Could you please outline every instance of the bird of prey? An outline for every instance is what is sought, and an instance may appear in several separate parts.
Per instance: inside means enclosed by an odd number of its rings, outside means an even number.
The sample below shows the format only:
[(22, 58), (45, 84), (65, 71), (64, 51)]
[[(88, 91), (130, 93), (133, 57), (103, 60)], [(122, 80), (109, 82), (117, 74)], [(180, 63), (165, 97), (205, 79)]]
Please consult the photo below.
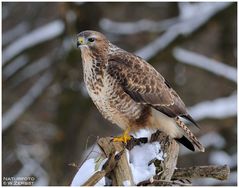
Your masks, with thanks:
[(129, 132), (134, 132), (142, 129), (161, 130), (184, 145), (184, 146), (193, 151), (204, 151), (204, 148), (193, 134), (180, 118), (181, 117), (186, 119), (197, 125), (193, 118), (189, 115), (183, 102), (178, 95), (160, 73), (155, 70), (154, 67), (141, 58), (120, 48), (113, 44), (101, 33), (96, 31), (87, 30), (77, 34), (77, 48), (80, 48), (83, 65), (84, 77), (84, 81), (88, 92), (94, 103), (103, 116), (112, 123), (117, 125), (124, 130), (124, 134), (120, 137), (113, 139), (116, 141), (121, 141), (126, 142), (130, 139)]

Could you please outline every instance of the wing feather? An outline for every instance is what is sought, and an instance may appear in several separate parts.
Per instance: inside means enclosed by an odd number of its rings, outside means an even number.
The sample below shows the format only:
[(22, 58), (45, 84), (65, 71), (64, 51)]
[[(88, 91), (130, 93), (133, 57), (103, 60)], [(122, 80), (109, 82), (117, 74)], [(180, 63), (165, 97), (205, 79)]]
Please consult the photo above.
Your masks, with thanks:
[(187, 114), (185, 105), (184, 104), (176, 92), (172, 89), (167, 81), (149, 64), (141, 58), (126, 52), (119, 52), (110, 55), (108, 62), (107, 68), (107, 73), (111, 75), (121, 86), (126, 93), (134, 100), (139, 103), (149, 105), (167, 115), (171, 117), (174, 117)]

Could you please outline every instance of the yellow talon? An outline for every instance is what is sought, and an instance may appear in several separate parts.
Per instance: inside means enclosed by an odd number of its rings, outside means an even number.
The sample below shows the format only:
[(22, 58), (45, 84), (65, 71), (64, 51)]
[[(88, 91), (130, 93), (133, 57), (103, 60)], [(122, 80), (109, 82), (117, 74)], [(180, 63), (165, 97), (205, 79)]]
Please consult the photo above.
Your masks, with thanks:
[(116, 142), (120, 142), (127, 143), (131, 138), (131, 136), (129, 134), (129, 129), (126, 129), (123, 134), (123, 135), (113, 138), (113, 141)]

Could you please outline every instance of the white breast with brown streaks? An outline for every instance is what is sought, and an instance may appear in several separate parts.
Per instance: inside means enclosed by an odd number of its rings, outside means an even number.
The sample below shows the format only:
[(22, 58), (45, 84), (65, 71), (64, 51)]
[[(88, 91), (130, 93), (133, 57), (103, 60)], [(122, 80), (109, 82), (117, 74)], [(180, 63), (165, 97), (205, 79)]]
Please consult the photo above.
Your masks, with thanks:
[[(138, 104), (137, 104), (125, 93), (123, 91), (111, 77), (111, 76), (104, 73), (102, 78), (98, 78), (98, 77), (94, 75), (94, 69), (92, 65), (91, 67), (88, 61), (88, 65), (84, 66), (84, 73), (84, 79), (86, 86), (88, 92), (94, 103), (98, 109), (106, 119), (117, 125), (123, 129), (126, 129), (129, 125), (131, 119), (137, 119), (140, 115), (141, 111)], [(97, 82), (97, 79), (101, 79), (102, 85)]]

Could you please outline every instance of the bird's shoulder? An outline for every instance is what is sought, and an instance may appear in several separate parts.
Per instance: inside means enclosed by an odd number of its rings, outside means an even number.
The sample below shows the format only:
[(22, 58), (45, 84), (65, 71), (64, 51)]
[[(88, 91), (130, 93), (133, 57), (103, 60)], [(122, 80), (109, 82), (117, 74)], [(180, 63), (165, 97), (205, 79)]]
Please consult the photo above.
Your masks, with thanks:
[(122, 77), (122, 74), (127, 74), (128, 79), (129, 78), (134, 77), (141, 77), (141, 82), (145, 77), (145, 79), (151, 77), (154, 79), (164, 82), (165, 79), (163, 77), (160, 73), (155, 70), (153, 66), (148, 63), (143, 59), (142, 58), (124, 50), (120, 49), (118, 49), (118, 50), (110, 54), (109, 54), (108, 58), (107, 69), (111, 74), (116, 76), (115, 73), (120, 72)]

